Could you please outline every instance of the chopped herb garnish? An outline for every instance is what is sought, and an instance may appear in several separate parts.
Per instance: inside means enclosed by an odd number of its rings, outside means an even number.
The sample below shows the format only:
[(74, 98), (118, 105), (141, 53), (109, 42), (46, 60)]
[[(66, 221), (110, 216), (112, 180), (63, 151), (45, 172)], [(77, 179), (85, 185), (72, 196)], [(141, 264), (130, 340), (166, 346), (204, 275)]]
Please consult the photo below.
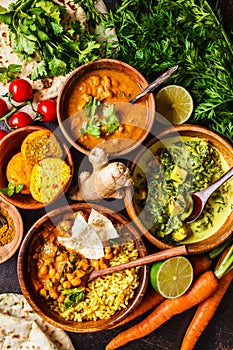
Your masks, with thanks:
[(71, 289), (64, 289), (62, 292), (63, 295), (66, 295), (64, 302), (65, 309), (66, 308), (68, 308), (79, 303), (80, 301), (84, 299), (85, 295), (83, 289), (73, 288)]
[(15, 186), (11, 183), (9, 182), (7, 187), (3, 188), (0, 189), (0, 193), (1, 192), (6, 195), (10, 197), (15, 193), (18, 193), (23, 189), (24, 185), (25, 184), (19, 184)]

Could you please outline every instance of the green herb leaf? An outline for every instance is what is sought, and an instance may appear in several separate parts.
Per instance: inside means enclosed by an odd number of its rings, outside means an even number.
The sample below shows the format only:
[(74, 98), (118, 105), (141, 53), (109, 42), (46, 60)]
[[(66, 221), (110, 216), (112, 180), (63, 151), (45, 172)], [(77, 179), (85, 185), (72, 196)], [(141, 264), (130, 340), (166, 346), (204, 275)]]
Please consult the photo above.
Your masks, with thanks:
[(13, 81), (16, 77), (17, 73), (19, 73), (21, 71), (22, 67), (23, 66), (15, 64), (11, 64), (7, 67), (3, 67), (5, 66), (0, 67), (0, 81), (3, 82), (8, 82)]
[(9, 182), (7, 187), (3, 188), (0, 189), (0, 193), (1, 192), (6, 195), (10, 197), (15, 193), (19, 193), (22, 189), (24, 186), (23, 184), (19, 184), (15, 186), (11, 183)]
[(80, 134), (83, 135), (88, 134), (96, 137), (99, 138), (101, 134), (100, 128), (101, 124), (99, 120), (95, 117), (92, 117), (91, 119), (83, 123), (82, 128), (80, 130)]
[(104, 117), (102, 123), (104, 127), (109, 133), (113, 133), (118, 128), (119, 124), (119, 119), (115, 112), (113, 103), (108, 105), (103, 109), (103, 113)]
[(64, 301), (64, 304), (65, 308), (68, 308), (79, 303), (80, 301), (84, 299), (85, 295), (83, 289), (74, 288), (72, 289), (64, 289), (62, 292), (63, 295), (66, 295), (66, 297)]

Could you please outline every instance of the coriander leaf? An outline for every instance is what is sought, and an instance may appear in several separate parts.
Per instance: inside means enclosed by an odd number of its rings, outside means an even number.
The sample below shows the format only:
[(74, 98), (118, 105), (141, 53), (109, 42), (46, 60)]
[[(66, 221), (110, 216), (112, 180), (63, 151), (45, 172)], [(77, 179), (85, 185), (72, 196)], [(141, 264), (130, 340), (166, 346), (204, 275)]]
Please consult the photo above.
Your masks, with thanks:
[(54, 76), (65, 75), (67, 70), (67, 66), (65, 62), (59, 59), (55, 58), (53, 58), (49, 63), (49, 67), (51, 75)]
[(98, 106), (100, 105), (100, 101), (97, 99), (95, 98), (97, 97), (92, 97), (86, 105), (85, 108), (85, 115), (89, 117), (94, 117), (97, 111)]
[(108, 107), (103, 108), (103, 115), (104, 117), (102, 122), (103, 124), (105, 129), (110, 133), (112, 133), (118, 128), (119, 124), (119, 119), (114, 110), (114, 105), (112, 104), (110, 104), (106, 106)]
[(37, 64), (33, 70), (31, 74), (31, 80), (33, 80), (33, 81), (39, 78), (44, 77), (47, 73), (47, 71), (46, 62), (43, 60)]
[(57, 5), (50, 1), (40, 1), (38, 2), (37, 2), (36, 6), (42, 9), (47, 16), (53, 19), (56, 23), (60, 23), (61, 19), (60, 17), (62, 8), (64, 12), (64, 7), (57, 6)]
[(3, 67), (5, 66), (0, 67), (0, 81), (3, 82), (9, 82), (15, 79), (16, 75), (21, 71), (22, 67), (23, 66), (15, 64), (11, 64), (7, 67)]
[(97, 118), (93, 117), (91, 119), (83, 123), (82, 128), (80, 130), (80, 134), (83, 135), (88, 134), (96, 137), (99, 138), (101, 134), (100, 126), (101, 126), (100, 122)]
[(0, 189), (0, 193), (1, 192), (10, 197), (15, 193), (19, 193), (20, 191), (24, 186), (23, 184), (19, 184), (15, 187), (12, 183), (9, 182), (7, 187), (3, 188)]
[(18, 193), (23, 189), (24, 185), (25, 184), (18, 184), (17, 186), (16, 184), (15, 191), (17, 193)]
[(64, 304), (65, 308), (68, 308), (79, 303), (80, 301), (84, 299), (85, 295), (84, 291), (81, 289), (75, 288), (71, 288), (73, 289), (64, 289), (62, 292), (63, 295), (66, 295), (66, 297), (64, 301)]

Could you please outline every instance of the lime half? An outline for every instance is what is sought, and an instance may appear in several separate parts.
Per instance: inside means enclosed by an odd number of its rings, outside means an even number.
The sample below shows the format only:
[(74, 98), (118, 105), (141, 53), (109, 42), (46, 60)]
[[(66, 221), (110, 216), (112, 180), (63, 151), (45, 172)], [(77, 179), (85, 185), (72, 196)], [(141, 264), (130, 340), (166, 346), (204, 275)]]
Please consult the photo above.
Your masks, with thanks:
[(186, 292), (190, 286), (193, 280), (193, 270), (192, 266), (190, 262), (187, 258), (180, 256), (170, 258), (163, 261), (157, 262), (152, 265), (150, 272), (150, 280), (153, 287), (159, 294), (166, 298), (175, 298), (180, 296)]
[(193, 109), (193, 100), (190, 94), (184, 87), (177, 85), (168, 85), (160, 90), (157, 94), (155, 98), (156, 102), (156, 110), (159, 115), (158, 118), (162, 123), (164, 118), (174, 125), (181, 124), (187, 120), (188, 120), (192, 113)]

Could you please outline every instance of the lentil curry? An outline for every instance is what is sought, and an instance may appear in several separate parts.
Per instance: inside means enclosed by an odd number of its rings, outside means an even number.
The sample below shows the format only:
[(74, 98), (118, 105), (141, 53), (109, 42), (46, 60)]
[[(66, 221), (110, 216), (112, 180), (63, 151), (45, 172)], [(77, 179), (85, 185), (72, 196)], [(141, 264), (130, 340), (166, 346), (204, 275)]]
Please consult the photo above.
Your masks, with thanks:
[[(141, 90), (136, 81), (130, 78), (126, 73), (111, 69), (101, 69), (92, 71), (84, 75), (78, 82), (74, 84), (68, 103), (68, 115), (70, 122), (70, 126), (73, 137), (79, 143), (87, 149), (91, 149), (98, 145), (104, 148), (109, 152), (115, 152), (119, 150), (124, 149), (130, 146), (140, 138), (145, 132), (147, 120), (147, 111), (145, 98), (135, 105), (129, 104), (129, 100), (140, 92)], [(89, 105), (93, 98), (101, 104), (109, 104), (113, 105), (116, 117), (118, 122), (113, 131), (102, 124), (100, 116), (95, 115), (95, 119), (88, 119), (86, 113), (82, 112)], [(99, 135), (87, 132), (83, 132), (83, 127), (91, 124), (93, 131), (93, 124), (99, 123), (100, 131)]]
[[(66, 248), (59, 243), (58, 237), (65, 237), (69, 236), (76, 214), (81, 213), (87, 222), (88, 214), (80, 211), (73, 214), (65, 214), (62, 221), (59, 221), (56, 225), (50, 221), (45, 223), (43, 227), (38, 233), (32, 245), (32, 256), (30, 265), (32, 281), (36, 291), (45, 300), (49, 307), (57, 312), (63, 317), (68, 320), (83, 321), (104, 319), (108, 319), (118, 311), (124, 308), (134, 296), (134, 292), (139, 284), (139, 277), (138, 268), (129, 269), (124, 271), (98, 278), (87, 284), (87, 279), (90, 272), (94, 269), (101, 269), (113, 265), (134, 260), (138, 258), (138, 251), (134, 243), (127, 232), (111, 242), (103, 242), (104, 246), (104, 256), (99, 259), (88, 259), (76, 251)], [(124, 230), (124, 227), (116, 226), (118, 231)]]

